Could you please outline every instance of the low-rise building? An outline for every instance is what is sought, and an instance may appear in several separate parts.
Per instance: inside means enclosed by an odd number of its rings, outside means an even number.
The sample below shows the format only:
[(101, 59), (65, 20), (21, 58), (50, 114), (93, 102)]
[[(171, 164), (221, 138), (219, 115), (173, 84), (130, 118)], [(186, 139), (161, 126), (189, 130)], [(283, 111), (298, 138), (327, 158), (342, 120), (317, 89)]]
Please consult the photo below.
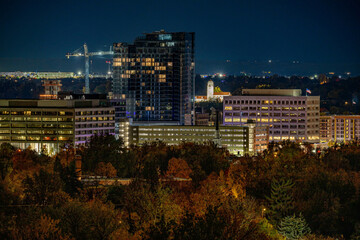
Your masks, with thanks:
[(146, 142), (158, 141), (162, 141), (170, 145), (177, 145), (183, 142), (192, 142), (201, 143), (209, 141), (220, 142), (221, 147), (227, 148), (230, 153), (237, 155), (242, 155), (246, 154), (253, 155), (258, 153), (266, 149), (269, 141), (268, 134), (268, 126), (258, 126), (254, 123), (250, 123), (245, 126), (219, 126), (219, 132), (220, 139), (216, 139), (216, 128), (213, 126), (205, 126), (161, 125), (153, 125), (131, 126), (130, 129), (129, 139), (132, 144), (140, 145)]
[(333, 115), (331, 116), (320, 116), (320, 137), (321, 143), (329, 143), (330, 145), (335, 142), (342, 142), (346, 143), (346, 142), (351, 140), (360, 139), (360, 115)]
[(115, 122), (115, 112), (114, 107), (110, 106), (109, 101), (101, 99), (81, 100), (74, 100), (0, 100), (0, 143), (7, 142), (19, 148), (24, 149), (29, 147), (37, 151), (46, 150), (50, 155), (58, 152), (61, 146), (66, 143), (78, 145), (85, 144), (93, 134), (114, 134)]

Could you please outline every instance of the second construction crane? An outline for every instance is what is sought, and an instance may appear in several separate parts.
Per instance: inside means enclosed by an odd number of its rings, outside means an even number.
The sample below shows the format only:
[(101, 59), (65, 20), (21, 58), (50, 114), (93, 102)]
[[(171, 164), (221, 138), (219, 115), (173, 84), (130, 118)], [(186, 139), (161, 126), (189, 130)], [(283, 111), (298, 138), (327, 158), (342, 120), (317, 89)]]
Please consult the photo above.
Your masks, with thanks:
[[(83, 47), (82, 47), (78, 49), (71, 53), (67, 53), (66, 56), (69, 60), (70, 57), (80, 57), (84, 56), (85, 58), (85, 93), (88, 94), (90, 93), (89, 78), (89, 57), (92, 56), (112, 55), (113, 55), (113, 50), (112, 52), (111, 46), (109, 51), (90, 52), (88, 52), (88, 48), (86, 43), (84, 43)], [(83, 48), (83, 52), (81, 52), (82, 48)]]

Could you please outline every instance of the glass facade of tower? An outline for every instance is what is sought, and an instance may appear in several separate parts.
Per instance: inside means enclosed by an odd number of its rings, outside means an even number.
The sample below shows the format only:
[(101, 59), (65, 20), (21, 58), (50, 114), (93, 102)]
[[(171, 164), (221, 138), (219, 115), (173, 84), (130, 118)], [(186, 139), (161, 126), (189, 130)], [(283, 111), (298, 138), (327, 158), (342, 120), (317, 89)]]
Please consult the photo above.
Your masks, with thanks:
[(179, 32), (173, 33), (169, 33), (162, 31), (159, 32), (147, 33), (143, 36), (137, 38), (133, 44), (121, 43), (114, 43), (113, 75), (113, 92), (115, 97), (126, 99), (126, 117), (133, 118), (133, 121), (169, 121), (184, 124), (184, 114), (192, 114), (194, 108), (195, 88), (194, 37), (194, 33)]

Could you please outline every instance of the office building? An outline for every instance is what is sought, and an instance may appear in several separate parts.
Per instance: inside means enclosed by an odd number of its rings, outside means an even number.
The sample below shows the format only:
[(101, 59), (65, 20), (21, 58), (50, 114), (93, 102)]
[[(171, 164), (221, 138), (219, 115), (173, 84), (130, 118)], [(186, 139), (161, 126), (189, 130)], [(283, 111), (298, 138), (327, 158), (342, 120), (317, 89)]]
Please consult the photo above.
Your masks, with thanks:
[(126, 99), (126, 118), (132, 118), (134, 122), (144, 122), (165, 121), (183, 125), (185, 122), (185, 115), (193, 113), (195, 98), (194, 90), (195, 82), (194, 39), (194, 32), (166, 32), (162, 30), (157, 32), (147, 33), (140, 37), (136, 38), (133, 44), (125, 43), (114, 43), (113, 48), (114, 52), (113, 63), (113, 93), (115, 98)]
[(57, 152), (62, 145), (68, 143), (78, 145), (85, 144), (93, 134), (114, 134), (114, 126), (115, 122), (114, 115), (114, 107), (110, 106), (108, 101), (99, 99), (83, 100), (74, 99), (72, 100), (0, 100), (0, 143), (8, 142), (19, 148), (24, 149), (29, 147), (37, 151), (46, 150), (48, 154), (53, 154)]
[(259, 153), (265, 149), (267, 149), (269, 139), (268, 136), (268, 126), (258, 126), (254, 123), (250, 123), (243, 126), (219, 126), (219, 138), (216, 140), (216, 128), (213, 126), (185, 126), (175, 125), (171, 126), (167, 125), (151, 125), (131, 126), (129, 137), (132, 144), (140, 145), (146, 142), (158, 141), (162, 141), (170, 145), (177, 145), (183, 142), (192, 142), (201, 143), (211, 141), (218, 143), (222, 147), (226, 148), (230, 153), (241, 156), (245, 154), (253, 155)]
[(224, 97), (223, 112), (223, 124), (233, 126), (245, 124), (249, 119), (254, 120), (258, 123), (269, 126), (269, 131), (270, 141), (291, 140), (304, 142), (319, 143), (320, 96), (302, 96), (300, 89), (242, 89), (242, 96), (234, 96)]
[(333, 115), (331, 116), (320, 116), (320, 137), (321, 143), (327, 143), (331, 145), (336, 142), (341, 143), (339, 142), (345, 143), (356, 139), (360, 139), (360, 115)]

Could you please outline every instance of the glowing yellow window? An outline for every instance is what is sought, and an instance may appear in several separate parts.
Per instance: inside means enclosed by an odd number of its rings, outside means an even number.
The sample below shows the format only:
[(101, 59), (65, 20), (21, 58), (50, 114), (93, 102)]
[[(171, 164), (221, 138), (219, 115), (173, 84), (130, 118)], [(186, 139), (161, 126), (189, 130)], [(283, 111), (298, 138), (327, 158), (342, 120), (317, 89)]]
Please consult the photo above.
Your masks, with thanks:
[(232, 122), (232, 118), (225, 118), (225, 122)]
[(225, 106), (225, 110), (232, 110), (232, 106)]

